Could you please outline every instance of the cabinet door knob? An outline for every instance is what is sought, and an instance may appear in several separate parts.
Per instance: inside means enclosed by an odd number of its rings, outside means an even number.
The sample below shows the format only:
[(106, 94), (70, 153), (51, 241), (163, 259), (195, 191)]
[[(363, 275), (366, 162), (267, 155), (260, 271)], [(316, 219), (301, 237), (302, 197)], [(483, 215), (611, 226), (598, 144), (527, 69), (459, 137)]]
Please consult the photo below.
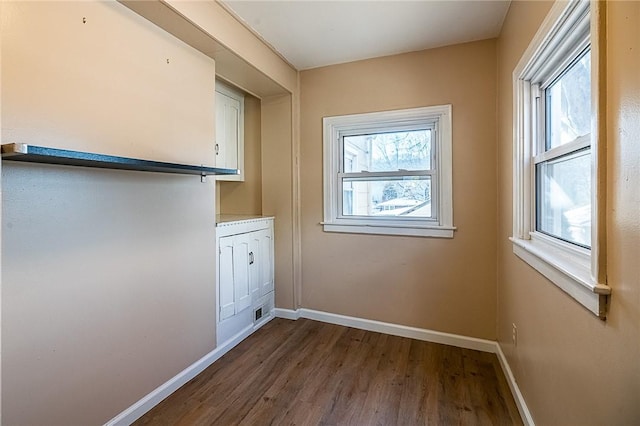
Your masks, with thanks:
[(216, 143), (215, 146), (215, 151), (216, 155), (219, 155), (219, 144)]
[(255, 253), (251, 252), (249, 254), (249, 263), (251, 266), (254, 262), (254, 254)]

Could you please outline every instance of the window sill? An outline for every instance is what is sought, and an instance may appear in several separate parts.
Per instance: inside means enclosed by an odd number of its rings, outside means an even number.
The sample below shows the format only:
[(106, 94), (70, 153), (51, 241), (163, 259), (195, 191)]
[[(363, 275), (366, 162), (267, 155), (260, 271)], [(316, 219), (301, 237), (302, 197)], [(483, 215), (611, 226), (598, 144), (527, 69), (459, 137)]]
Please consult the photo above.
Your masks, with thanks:
[(513, 252), (532, 267), (593, 313), (602, 319), (606, 319), (606, 306), (611, 290), (607, 285), (595, 283), (591, 276), (590, 261), (589, 257), (576, 255), (546, 242), (541, 240), (525, 240), (512, 237)]
[(441, 226), (425, 226), (405, 225), (407, 226), (395, 225), (391, 226), (387, 224), (373, 225), (375, 224), (344, 224), (338, 223), (322, 222), (325, 232), (353, 233), (356, 234), (376, 234), (383, 235), (406, 236), (446, 238), (453, 238), (455, 227)]

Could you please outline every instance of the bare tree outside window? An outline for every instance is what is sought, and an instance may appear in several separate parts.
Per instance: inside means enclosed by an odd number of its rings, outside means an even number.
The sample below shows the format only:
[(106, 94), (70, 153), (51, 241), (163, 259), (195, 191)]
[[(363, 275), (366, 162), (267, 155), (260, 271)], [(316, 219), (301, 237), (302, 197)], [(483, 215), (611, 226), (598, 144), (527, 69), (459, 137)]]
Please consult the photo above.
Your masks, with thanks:
[[(428, 170), (432, 169), (432, 129), (348, 136), (344, 137), (344, 154), (346, 159), (348, 155), (357, 157), (358, 161), (352, 162), (345, 161), (345, 173), (376, 172), (394, 172)], [(431, 176), (399, 176), (392, 179), (358, 178), (353, 180), (345, 179), (343, 191), (353, 191), (349, 211), (343, 206), (343, 214), (370, 216), (374, 215), (431, 217)]]

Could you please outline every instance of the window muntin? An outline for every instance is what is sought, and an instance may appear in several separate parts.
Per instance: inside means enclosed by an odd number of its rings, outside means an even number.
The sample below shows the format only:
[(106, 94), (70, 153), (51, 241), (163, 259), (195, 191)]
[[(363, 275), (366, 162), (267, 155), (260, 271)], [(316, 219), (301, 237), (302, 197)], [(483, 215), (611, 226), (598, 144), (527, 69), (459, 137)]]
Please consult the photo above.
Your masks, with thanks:
[(408, 109), (323, 118), (324, 139), (324, 231), (339, 232), (418, 236), (453, 237), (451, 159), (451, 105)]

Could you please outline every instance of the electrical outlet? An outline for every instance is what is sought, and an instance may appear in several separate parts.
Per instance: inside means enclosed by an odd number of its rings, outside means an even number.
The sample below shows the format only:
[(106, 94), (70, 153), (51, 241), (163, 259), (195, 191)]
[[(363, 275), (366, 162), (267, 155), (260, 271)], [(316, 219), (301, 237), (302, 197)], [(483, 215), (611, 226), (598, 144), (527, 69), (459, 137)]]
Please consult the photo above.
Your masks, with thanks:
[(516, 345), (517, 347), (517, 327), (515, 323), (512, 323), (512, 341), (515, 347)]

